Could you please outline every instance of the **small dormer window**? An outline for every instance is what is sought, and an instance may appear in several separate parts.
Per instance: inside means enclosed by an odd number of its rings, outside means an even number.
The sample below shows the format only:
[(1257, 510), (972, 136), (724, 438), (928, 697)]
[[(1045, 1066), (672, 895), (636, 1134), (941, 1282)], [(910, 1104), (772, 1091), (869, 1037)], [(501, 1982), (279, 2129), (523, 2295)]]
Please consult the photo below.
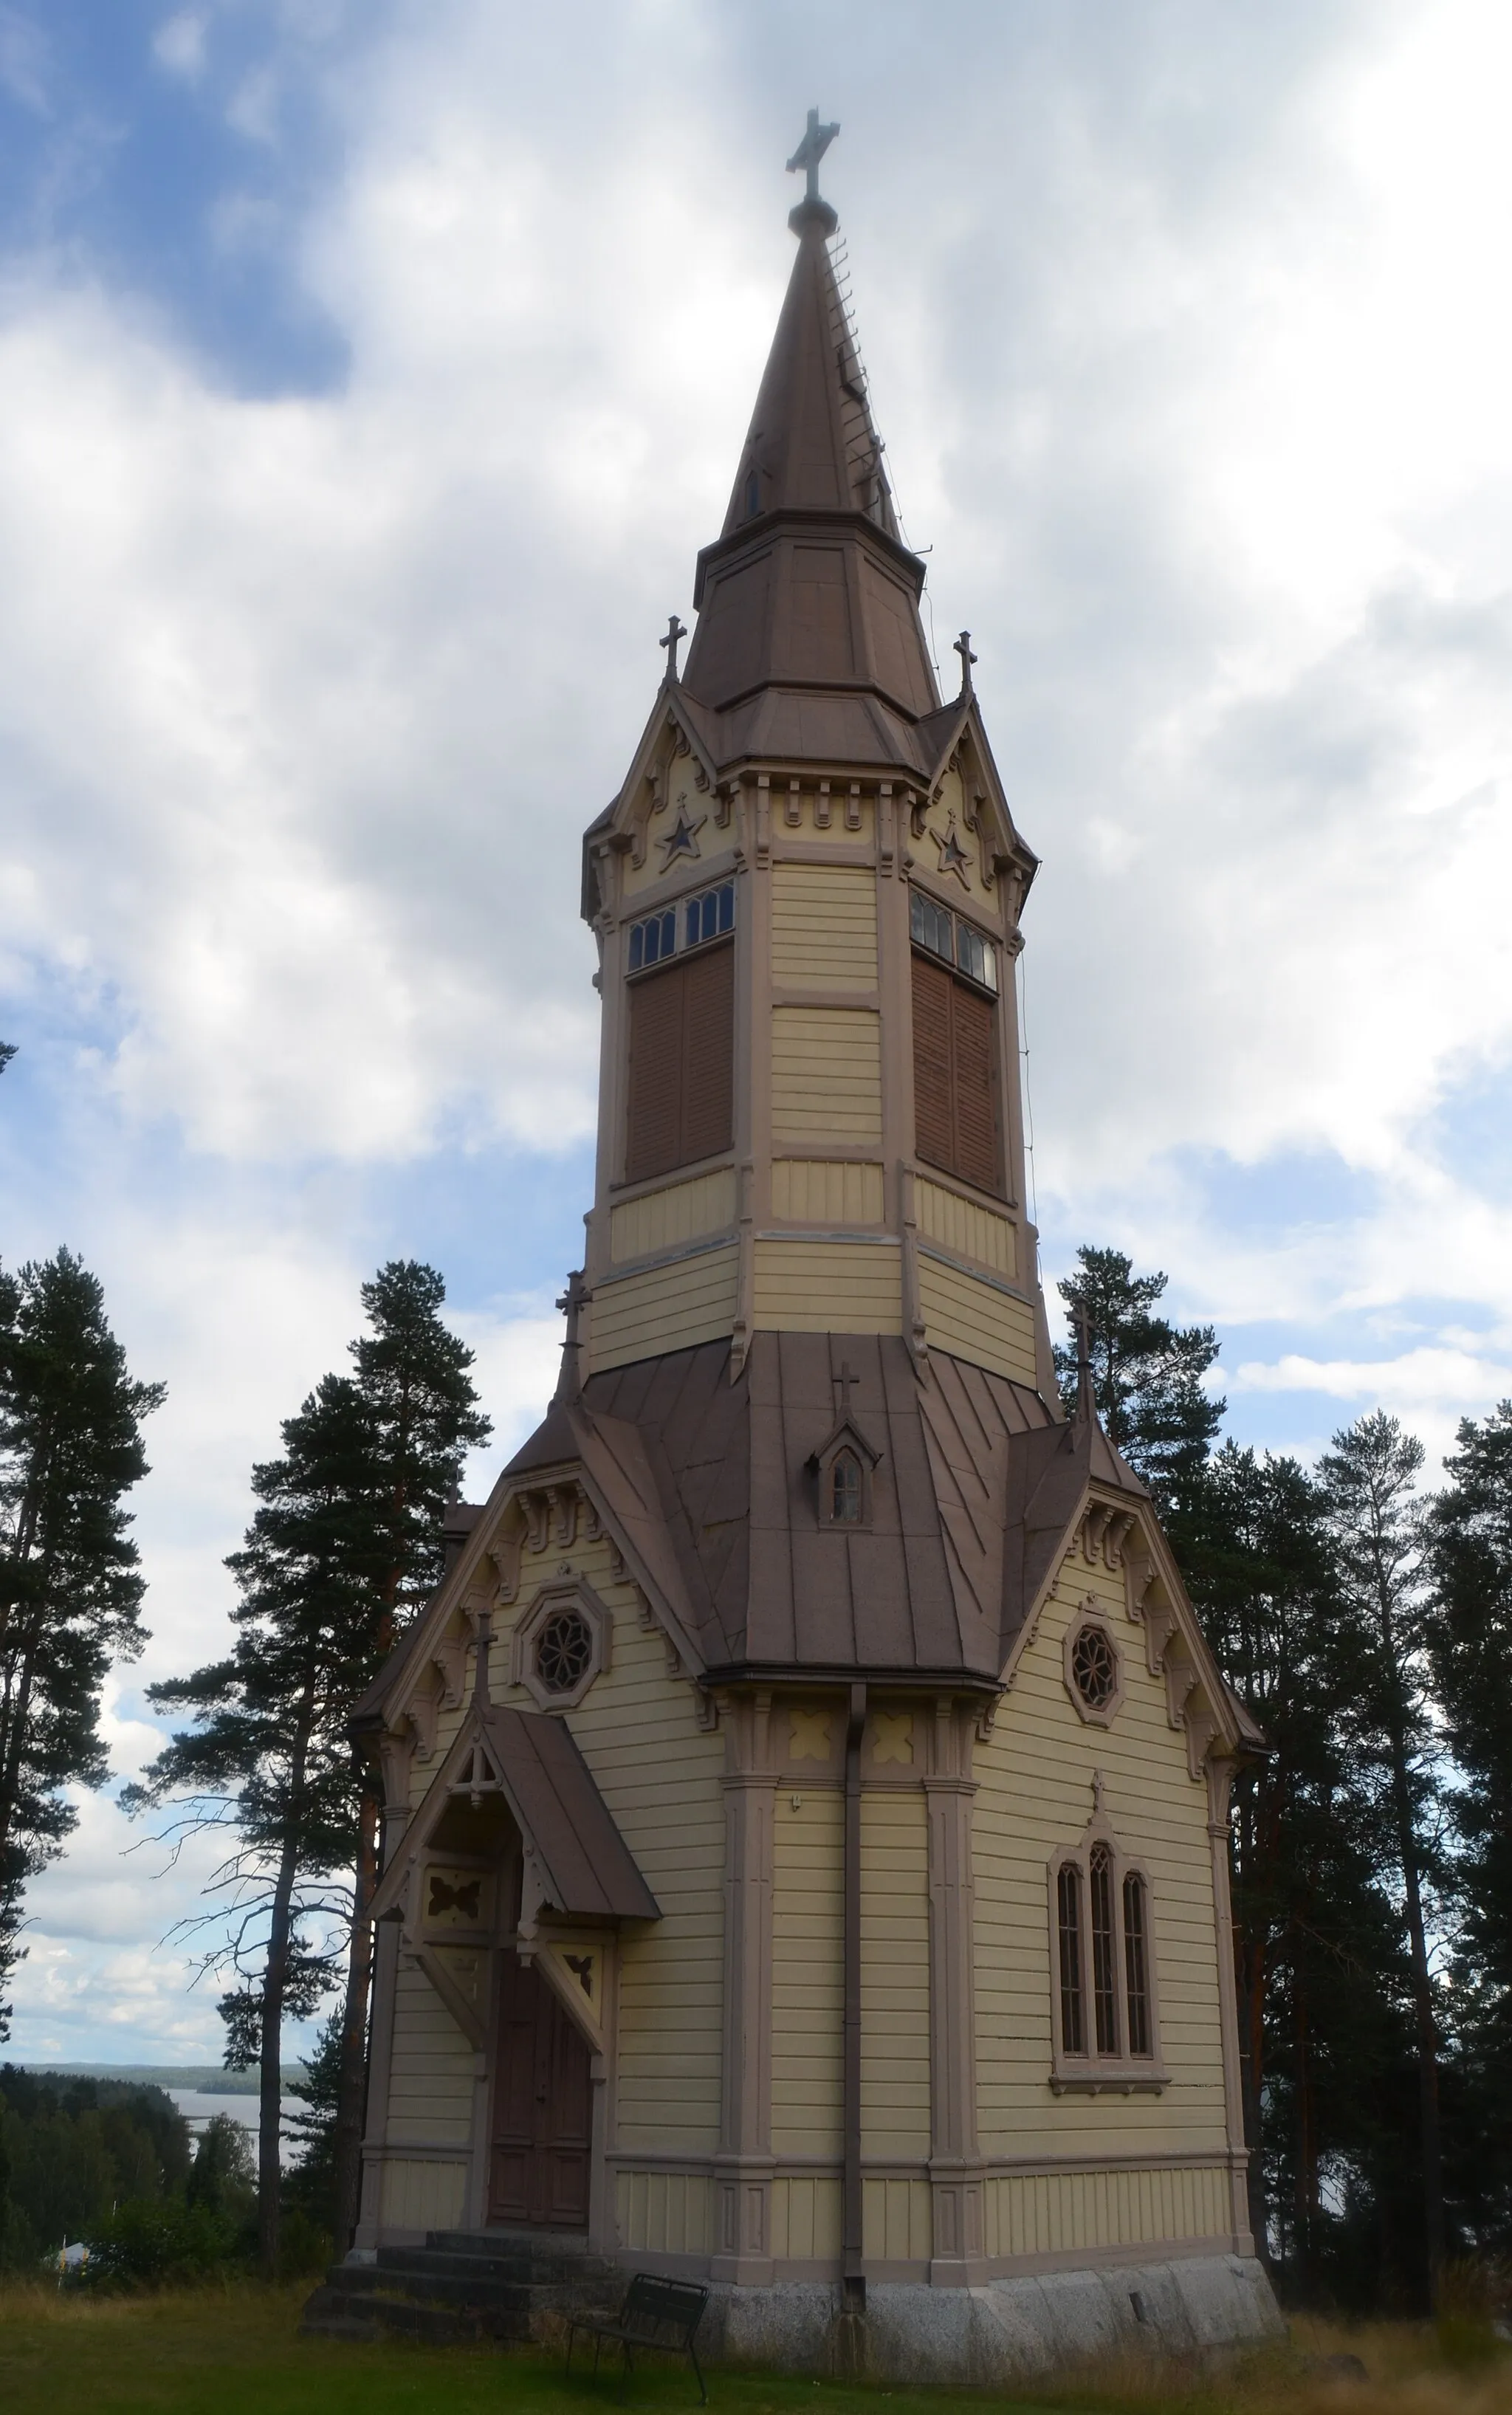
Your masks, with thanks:
[(862, 1521), (863, 1500), (862, 1473), (859, 1459), (853, 1449), (842, 1448), (831, 1462), (829, 1479), (831, 1522), (837, 1525), (859, 1525)]

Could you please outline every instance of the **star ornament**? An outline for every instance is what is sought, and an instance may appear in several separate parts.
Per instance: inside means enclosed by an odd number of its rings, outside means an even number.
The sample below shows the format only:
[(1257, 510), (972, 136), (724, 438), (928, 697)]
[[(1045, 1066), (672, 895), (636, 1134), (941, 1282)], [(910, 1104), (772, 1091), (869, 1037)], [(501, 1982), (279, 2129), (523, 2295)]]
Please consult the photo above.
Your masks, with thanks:
[(960, 842), (952, 815), (944, 836), (934, 833), (939, 856), (938, 870), (954, 873), (964, 887), (968, 885), (969, 856)]
[(681, 858), (696, 859), (700, 852), (697, 837), (707, 819), (706, 815), (690, 821), (685, 805), (680, 803), (677, 821), (671, 831), (661, 836), (658, 843), (664, 851), (664, 869)]

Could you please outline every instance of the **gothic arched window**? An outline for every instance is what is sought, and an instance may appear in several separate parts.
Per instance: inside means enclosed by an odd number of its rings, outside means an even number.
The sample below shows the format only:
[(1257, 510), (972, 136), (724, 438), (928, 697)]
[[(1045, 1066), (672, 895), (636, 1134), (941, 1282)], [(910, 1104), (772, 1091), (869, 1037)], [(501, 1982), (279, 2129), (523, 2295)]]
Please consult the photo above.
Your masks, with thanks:
[(1160, 2066), (1148, 1873), (1122, 1853), (1100, 1811), (1079, 1847), (1060, 1851), (1051, 1861), (1052, 1965), (1055, 1976), (1051, 2084), (1056, 2092), (1118, 2092), (1163, 2087), (1167, 2077)]
[(861, 1523), (863, 1511), (862, 1470), (856, 1453), (847, 1448), (840, 1450), (832, 1461), (829, 1473), (829, 1508), (831, 1522), (835, 1524), (853, 1525)]

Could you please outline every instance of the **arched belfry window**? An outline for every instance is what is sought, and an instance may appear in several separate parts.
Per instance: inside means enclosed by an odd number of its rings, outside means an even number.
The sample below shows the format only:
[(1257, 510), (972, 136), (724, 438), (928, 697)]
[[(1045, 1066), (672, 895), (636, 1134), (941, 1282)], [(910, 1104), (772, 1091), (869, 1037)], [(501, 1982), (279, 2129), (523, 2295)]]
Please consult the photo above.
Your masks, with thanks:
[(858, 1525), (861, 1523), (863, 1511), (863, 1481), (861, 1462), (854, 1449), (847, 1447), (840, 1449), (833, 1458), (829, 1472), (829, 1504), (831, 1522), (836, 1525)]
[(1099, 1808), (1079, 1844), (1057, 1851), (1049, 1863), (1053, 2047), (1051, 2084), (1056, 2094), (1159, 2092), (1168, 2076), (1160, 2065), (1149, 1877), (1143, 1864), (1124, 1851), (1100, 1803), (1101, 1778), (1098, 1778)]

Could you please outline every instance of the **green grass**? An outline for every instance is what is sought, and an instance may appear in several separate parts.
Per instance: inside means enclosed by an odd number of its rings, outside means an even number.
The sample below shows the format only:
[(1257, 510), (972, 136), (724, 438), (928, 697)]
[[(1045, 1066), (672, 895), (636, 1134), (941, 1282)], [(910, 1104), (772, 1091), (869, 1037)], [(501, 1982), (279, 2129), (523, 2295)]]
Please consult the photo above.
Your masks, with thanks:
[[(564, 2379), (561, 2353), (352, 2346), (297, 2337), (298, 2314), (309, 2284), (284, 2291), (251, 2287), (93, 2301), (30, 2287), (0, 2293), (0, 2407), (7, 2415), (591, 2415), (601, 2407), (607, 2415), (620, 2404), (614, 2380)], [(723, 2371), (711, 2378), (711, 2405), (730, 2415), (779, 2415), (823, 2407), (824, 2415), (880, 2415), (880, 2392)], [(664, 2359), (633, 2376), (625, 2405), (634, 2409), (696, 2410), (697, 2389), (682, 2360)], [(886, 2415), (927, 2415), (940, 2397), (886, 2392)]]
[[(298, 2338), (297, 2322), (308, 2283), (276, 2290), (245, 2284), (131, 2298), (60, 2295), (49, 2285), (0, 2285), (0, 2408), (4, 2415), (609, 2415), (619, 2403), (615, 2381), (564, 2380), (561, 2352), (359, 2347)], [(711, 2407), (725, 2415), (959, 2415), (990, 2408), (1025, 2415), (1512, 2415), (1512, 2357), (1460, 2370), (1428, 2325), (1372, 2325), (1349, 2332), (1308, 2320), (1294, 2326), (1294, 2346), (1219, 2371), (1143, 2359), (1040, 2385), (1021, 2399), (986, 2392), (892, 2391), (723, 2369), (711, 2376)], [(637, 2415), (696, 2408), (696, 2388), (681, 2361), (663, 2361), (633, 2377), (626, 2404)], [(1369, 2382), (1341, 2382), (1320, 2371), (1313, 2359), (1342, 2347), (1365, 2359)]]

